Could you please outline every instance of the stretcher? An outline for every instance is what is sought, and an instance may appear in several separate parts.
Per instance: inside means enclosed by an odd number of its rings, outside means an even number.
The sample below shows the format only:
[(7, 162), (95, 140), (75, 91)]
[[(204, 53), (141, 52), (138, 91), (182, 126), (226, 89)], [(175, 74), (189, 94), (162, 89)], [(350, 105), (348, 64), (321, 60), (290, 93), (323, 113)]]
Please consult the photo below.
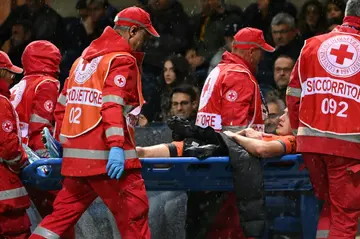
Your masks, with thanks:
[[(233, 191), (231, 171), (228, 157), (210, 157), (203, 160), (190, 157), (178, 157), (176, 158), (145, 158), (141, 159), (142, 165), (142, 173), (147, 190), (152, 191)], [(303, 162), (300, 154), (288, 155), (279, 158), (271, 158), (263, 160), (264, 184), (266, 192), (288, 192), (290, 191), (299, 192), (299, 197), (296, 203), (299, 207), (298, 213), (299, 221), (285, 217), (274, 220), (272, 227), (287, 230), (290, 228), (289, 223), (300, 223), (302, 230), (303, 238), (315, 238), (318, 213), (317, 201), (311, 192), (312, 187), (309, 178), (307, 170), (302, 168)], [(55, 190), (61, 188), (61, 163), (62, 159), (42, 159), (36, 161), (28, 166), (24, 169), (21, 176), (25, 185), (31, 185), (43, 190)], [(49, 173), (44, 174), (42, 170), (38, 169), (45, 165)]]

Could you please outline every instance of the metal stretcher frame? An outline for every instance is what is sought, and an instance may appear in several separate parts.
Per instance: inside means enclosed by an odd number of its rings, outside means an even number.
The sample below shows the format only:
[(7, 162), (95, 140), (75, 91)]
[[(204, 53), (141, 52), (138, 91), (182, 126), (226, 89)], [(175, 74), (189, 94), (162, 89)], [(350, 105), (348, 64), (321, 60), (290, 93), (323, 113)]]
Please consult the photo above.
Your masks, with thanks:
[[(175, 158), (144, 158), (140, 159), (142, 163), (142, 175), (144, 179), (147, 190), (152, 191), (233, 191), (231, 171), (228, 157), (211, 157), (201, 160), (194, 157), (177, 157)], [(275, 158), (263, 159), (264, 181), (265, 190), (270, 192), (283, 191), (296, 191), (300, 193), (300, 222), (302, 226), (303, 238), (315, 238), (318, 212), (317, 207), (317, 201), (310, 192), (312, 188), (307, 170), (302, 169), (303, 160), (300, 154), (288, 155), (279, 158)], [(23, 171), (21, 177), (25, 185), (31, 185), (43, 190), (55, 190), (61, 188), (61, 165), (62, 159), (41, 159), (26, 167)], [(37, 168), (41, 166), (50, 166), (50, 173), (46, 176)]]

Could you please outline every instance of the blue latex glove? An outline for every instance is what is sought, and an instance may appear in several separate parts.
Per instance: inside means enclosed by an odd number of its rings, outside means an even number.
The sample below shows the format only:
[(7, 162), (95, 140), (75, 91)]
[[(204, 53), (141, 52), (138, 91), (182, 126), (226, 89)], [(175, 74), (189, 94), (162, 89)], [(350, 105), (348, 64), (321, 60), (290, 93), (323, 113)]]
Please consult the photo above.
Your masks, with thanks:
[(112, 147), (109, 154), (108, 161), (106, 168), (108, 175), (111, 179), (115, 179), (113, 178), (119, 179), (121, 176), (124, 170), (125, 157), (123, 149), (118, 147)]

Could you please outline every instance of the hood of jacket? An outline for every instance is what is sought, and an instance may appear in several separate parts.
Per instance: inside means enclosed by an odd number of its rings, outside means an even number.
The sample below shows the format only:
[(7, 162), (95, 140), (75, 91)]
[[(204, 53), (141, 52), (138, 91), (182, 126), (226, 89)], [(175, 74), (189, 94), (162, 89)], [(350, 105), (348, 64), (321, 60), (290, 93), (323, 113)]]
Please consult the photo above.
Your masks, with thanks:
[(22, 56), (22, 63), (24, 71), (24, 76), (33, 75), (50, 75), (56, 79), (60, 71), (59, 67), (62, 57), (59, 49), (53, 44), (48, 41), (41, 40), (39, 41), (35, 41), (29, 44), (25, 49)]
[(131, 47), (126, 39), (119, 35), (115, 30), (110, 27), (106, 27), (101, 36), (93, 41), (91, 43), (84, 51), (82, 54), (82, 58), (88, 61), (90, 61), (96, 57), (105, 55), (114, 52), (127, 52), (133, 55), (137, 60), (137, 64), (140, 66), (143, 60), (144, 54), (143, 52), (136, 52), (132, 51)]
[(230, 52), (226, 51), (225, 51), (222, 56), (222, 61), (221, 59), (220, 63), (225, 64), (241, 64), (245, 66), (254, 74), (256, 69), (252, 69), (250, 65), (248, 64), (246, 60), (239, 56)]

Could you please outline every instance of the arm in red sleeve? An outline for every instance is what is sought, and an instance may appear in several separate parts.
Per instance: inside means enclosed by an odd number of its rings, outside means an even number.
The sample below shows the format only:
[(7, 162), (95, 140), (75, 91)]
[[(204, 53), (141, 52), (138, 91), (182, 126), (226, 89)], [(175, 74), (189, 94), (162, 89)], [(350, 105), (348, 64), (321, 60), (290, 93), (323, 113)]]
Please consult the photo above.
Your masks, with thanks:
[(56, 140), (59, 140), (59, 136), (61, 131), (62, 123), (64, 117), (66, 106), (67, 87), (68, 79), (65, 80), (64, 86), (57, 100), (56, 106), (54, 111), (54, 115), (55, 123), (54, 131), (53, 135)]
[(249, 112), (250, 111), (253, 99), (254, 99), (255, 87), (254, 83), (250, 80), (249, 75), (241, 72), (229, 71), (226, 75), (222, 85), (221, 112), (223, 130), (237, 131), (246, 128), (248, 124)]
[(54, 82), (47, 81), (38, 86), (32, 105), (32, 106), (29, 124), (29, 147), (35, 151), (39, 156), (46, 157), (47, 155), (47, 151), (42, 141), (42, 137), (41, 133), (44, 127), (48, 127), (51, 132), (53, 131), (54, 115), (53, 115), (58, 93), (58, 85)]
[(298, 61), (297, 61), (292, 71), (289, 84), (287, 90), (286, 95), (286, 99), (289, 115), (290, 123), (294, 133), (296, 134), (299, 124), (299, 110), (301, 95), (301, 81), (300, 83), (298, 68), (299, 68)]
[(14, 172), (19, 173), (22, 167), (26, 165), (27, 161), (27, 157), (22, 147), (18, 132), (17, 124), (13, 109), (9, 102), (7, 100), (0, 98), (0, 105), (2, 106), (2, 110), (0, 112), (0, 122), (1, 126), (0, 131), (0, 163), (6, 163), (10, 169)]
[[(132, 79), (131, 71), (136, 71), (136, 64), (135, 60), (129, 57), (116, 57), (111, 64), (109, 73), (104, 84), (102, 100), (103, 104), (101, 112), (104, 129), (108, 147), (118, 147), (123, 148), (124, 142), (124, 129), (126, 126), (126, 120), (123, 114), (123, 108), (128, 102), (129, 96), (134, 89), (136, 89), (136, 78)], [(121, 84), (125, 82), (125, 85)]]

